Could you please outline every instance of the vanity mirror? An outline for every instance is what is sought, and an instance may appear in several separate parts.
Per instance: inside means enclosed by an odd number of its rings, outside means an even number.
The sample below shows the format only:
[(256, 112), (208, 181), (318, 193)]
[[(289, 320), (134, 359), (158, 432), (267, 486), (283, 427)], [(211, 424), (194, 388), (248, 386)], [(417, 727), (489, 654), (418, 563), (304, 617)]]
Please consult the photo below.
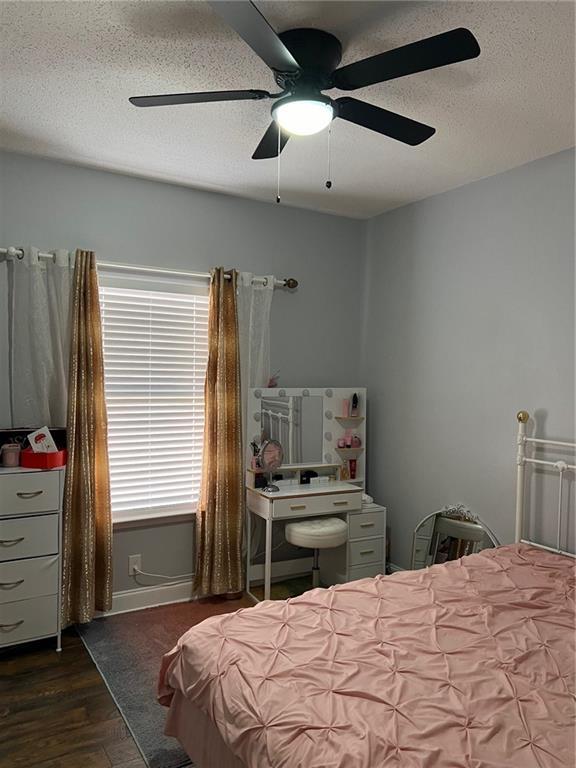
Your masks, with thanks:
[(266, 440), (276, 440), (282, 445), (284, 459), (280, 474), (286, 479), (295, 468), (307, 468), (312, 476), (317, 473), (326, 475), (330, 466), (330, 473), (336, 478), (364, 487), (366, 394), (366, 388), (255, 388), (250, 390), (249, 403), (249, 439), (259, 446)]
[(283, 449), (281, 443), (275, 440), (265, 439), (260, 448), (258, 455), (258, 463), (263, 472), (269, 472), (269, 477), (268, 482), (263, 489), (264, 492), (279, 492), (279, 487), (272, 482), (272, 473), (281, 467), (283, 459)]
[(263, 440), (276, 440), (282, 444), (286, 462), (291, 464), (300, 463), (322, 463), (322, 444), (323, 398), (317, 395), (304, 397), (300, 395), (266, 395), (261, 398), (261, 434)]
[(428, 515), (420, 521), (415, 530), (413, 539), (412, 562), (412, 569), (420, 569), (434, 564), (441, 563), (499, 545), (498, 541), (492, 532), (484, 522), (462, 505), (452, 506)]

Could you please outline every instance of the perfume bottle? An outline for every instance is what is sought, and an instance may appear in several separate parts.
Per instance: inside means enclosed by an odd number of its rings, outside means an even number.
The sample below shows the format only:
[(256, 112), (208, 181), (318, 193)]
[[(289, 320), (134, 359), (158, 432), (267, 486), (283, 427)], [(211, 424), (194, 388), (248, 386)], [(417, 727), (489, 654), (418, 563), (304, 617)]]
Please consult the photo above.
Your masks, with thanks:
[(358, 413), (359, 409), (359, 402), (358, 393), (353, 393), (350, 404), (350, 417), (356, 417), (360, 414)]

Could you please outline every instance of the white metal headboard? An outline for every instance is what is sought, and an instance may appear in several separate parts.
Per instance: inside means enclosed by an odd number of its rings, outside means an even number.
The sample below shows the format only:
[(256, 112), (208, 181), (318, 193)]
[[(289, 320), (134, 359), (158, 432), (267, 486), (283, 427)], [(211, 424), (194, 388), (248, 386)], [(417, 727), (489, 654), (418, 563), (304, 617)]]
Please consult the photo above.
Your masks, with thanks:
[[(526, 455), (526, 445), (554, 446), (569, 449), (576, 449), (576, 443), (545, 439), (526, 436), (526, 425), (529, 419), (529, 412), (521, 410), (517, 414), (518, 427), (517, 444), (517, 476), (515, 541), (533, 545), (541, 548), (571, 556), (576, 558), (576, 554), (562, 549), (561, 544), (563, 487), (564, 473), (570, 470), (576, 470), (576, 465), (571, 465), (563, 461), (551, 461), (533, 458)], [(558, 472), (559, 480), (556, 547), (551, 547), (523, 538), (523, 531), (525, 496), (525, 469), (527, 464), (538, 465), (552, 468)]]

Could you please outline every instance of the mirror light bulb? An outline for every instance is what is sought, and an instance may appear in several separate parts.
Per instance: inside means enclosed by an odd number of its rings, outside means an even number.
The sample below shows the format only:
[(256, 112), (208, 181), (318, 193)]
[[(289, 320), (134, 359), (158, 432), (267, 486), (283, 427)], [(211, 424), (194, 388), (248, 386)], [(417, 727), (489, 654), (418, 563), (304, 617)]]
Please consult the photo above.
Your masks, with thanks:
[(274, 106), (272, 112), (274, 119), (287, 133), (298, 135), (310, 135), (320, 132), (328, 126), (333, 118), (333, 108), (330, 103), (312, 99), (295, 99), (281, 102)]

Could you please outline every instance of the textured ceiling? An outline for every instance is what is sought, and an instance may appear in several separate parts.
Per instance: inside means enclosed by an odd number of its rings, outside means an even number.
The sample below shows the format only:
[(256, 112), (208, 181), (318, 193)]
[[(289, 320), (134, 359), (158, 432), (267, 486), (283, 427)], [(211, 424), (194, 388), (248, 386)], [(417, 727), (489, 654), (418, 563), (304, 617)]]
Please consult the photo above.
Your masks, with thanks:
[[(269, 120), (270, 101), (138, 109), (127, 103), (129, 95), (238, 88), (275, 89), (269, 70), (235, 33), (203, 2), (140, 1), (134, 2), (0, 2), (1, 29), (0, 145), (11, 150), (37, 154), (268, 201), (274, 201), (276, 162), (249, 159)], [(343, 64), (463, 25), (475, 34), (483, 51), (477, 59), (356, 91), (353, 95), (436, 127), (437, 134), (416, 149), (349, 124), (335, 120), (332, 135), (332, 191), (325, 190), (326, 133), (291, 140), (282, 156), (282, 198), (287, 204), (364, 218), (574, 146), (574, 4), (570, 2), (451, 2), (259, 2), (259, 7), (278, 31), (297, 26), (318, 26), (337, 35), (344, 45)]]

